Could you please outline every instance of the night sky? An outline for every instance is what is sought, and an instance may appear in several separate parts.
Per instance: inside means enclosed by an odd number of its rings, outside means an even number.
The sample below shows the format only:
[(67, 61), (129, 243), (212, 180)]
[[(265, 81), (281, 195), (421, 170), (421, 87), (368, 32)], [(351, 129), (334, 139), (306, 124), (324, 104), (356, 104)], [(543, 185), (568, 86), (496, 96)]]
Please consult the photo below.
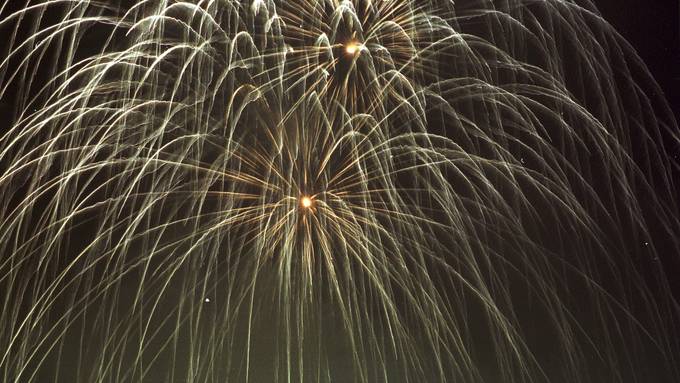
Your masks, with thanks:
[[(655, 1), (651, 4), (645, 1), (631, 0), (612, 1), (608, 0), (597, 0), (596, 3), (606, 20), (610, 22), (634, 47), (662, 89), (667, 100), (677, 119), (680, 119), (680, 2), (671, 0), (663, 0)], [(668, 271), (669, 279), (676, 297), (680, 297), (680, 258), (675, 254), (669, 253), (664, 259)], [(667, 139), (666, 148), (668, 155), (676, 160), (680, 160), (680, 145)], [(680, 184), (680, 169), (676, 166), (674, 170), (674, 178), (676, 185)]]

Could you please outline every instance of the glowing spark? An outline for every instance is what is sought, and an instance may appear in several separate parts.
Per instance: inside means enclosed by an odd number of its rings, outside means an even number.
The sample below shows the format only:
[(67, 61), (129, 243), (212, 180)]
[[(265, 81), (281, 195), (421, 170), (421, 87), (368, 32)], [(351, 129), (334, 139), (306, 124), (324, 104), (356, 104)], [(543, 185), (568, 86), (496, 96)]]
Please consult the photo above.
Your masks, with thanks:
[(313, 205), (313, 200), (308, 196), (302, 196), (300, 199), (300, 204), (303, 208), (308, 209), (312, 207)]
[(353, 56), (359, 53), (363, 48), (363, 44), (361, 44), (355, 41), (351, 41), (345, 45), (345, 52), (348, 54)]

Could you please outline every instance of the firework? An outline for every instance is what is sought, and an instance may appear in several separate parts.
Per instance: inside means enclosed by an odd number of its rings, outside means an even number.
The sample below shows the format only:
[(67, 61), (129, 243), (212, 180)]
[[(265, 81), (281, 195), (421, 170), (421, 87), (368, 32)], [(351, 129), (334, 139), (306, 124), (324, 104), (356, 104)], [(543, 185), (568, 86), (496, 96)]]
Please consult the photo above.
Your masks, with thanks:
[(7, 41), (0, 69), (0, 94), (9, 123), (0, 143), (0, 297), (0, 369), (4, 381), (145, 382), (346, 382), (540, 382), (671, 381), (678, 377), (677, 303), (673, 300), (659, 257), (680, 251), (677, 191), (669, 174), (678, 165), (664, 154), (661, 142), (678, 143), (676, 122), (645, 67), (628, 44), (600, 17), (593, 5), (566, 1), (337, 1), (219, 0), (215, 1), (141, 1), (133, 4), (77, 1), (30, 1), (15, 10), (9, 1), (0, 9), (0, 26)]

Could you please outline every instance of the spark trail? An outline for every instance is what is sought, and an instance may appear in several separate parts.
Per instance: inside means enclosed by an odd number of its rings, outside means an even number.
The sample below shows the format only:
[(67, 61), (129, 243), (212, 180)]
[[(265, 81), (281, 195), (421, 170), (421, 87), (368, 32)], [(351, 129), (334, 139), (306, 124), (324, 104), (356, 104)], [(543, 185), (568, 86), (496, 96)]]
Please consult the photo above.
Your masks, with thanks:
[(678, 125), (643, 62), (588, 1), (423, 1), (251, 0), (102, 2), (62, 0), (5, 2), (0, 10), (4, 54), (0, 58), (0, 98), (5, 126), (0, 144), (0, 374), (5, 382), (598, 382), (673, 381), (678, 378), (678, 309), (659, 257), (676, 262), (680, 243), (677, 190), (670, 175), (679, 165), (665, 154), (664, 144), (678, 145)]

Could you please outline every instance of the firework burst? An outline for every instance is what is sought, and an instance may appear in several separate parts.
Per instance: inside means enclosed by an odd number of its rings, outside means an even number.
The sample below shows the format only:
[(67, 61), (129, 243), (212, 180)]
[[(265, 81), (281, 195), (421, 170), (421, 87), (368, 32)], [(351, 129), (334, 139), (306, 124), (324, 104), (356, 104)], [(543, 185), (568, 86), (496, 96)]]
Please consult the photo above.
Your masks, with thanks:
[(373, 382), (579, 382), (672, 380), (677, 377), (677, 309), (657, 257), (680, 250), (677, 193), (669, 173), (679, 166), (665, 155), (661, 142), (678, 143), (676, 122), (636, 53), (600, 17), (592, 4), (567, 1), (336, 1), (153, 1), (117, 4), (80, 1), (30, 1), (15, 10), (8, 1), (0, 9), (0, 26), (7, 41), (0, 65), (0, 94), (10, 123), (0, 142), (0, 298), (0, 370), (4, 381)]

